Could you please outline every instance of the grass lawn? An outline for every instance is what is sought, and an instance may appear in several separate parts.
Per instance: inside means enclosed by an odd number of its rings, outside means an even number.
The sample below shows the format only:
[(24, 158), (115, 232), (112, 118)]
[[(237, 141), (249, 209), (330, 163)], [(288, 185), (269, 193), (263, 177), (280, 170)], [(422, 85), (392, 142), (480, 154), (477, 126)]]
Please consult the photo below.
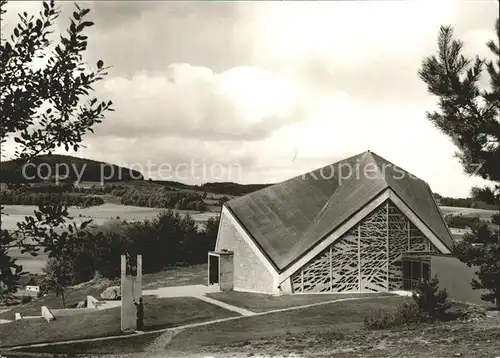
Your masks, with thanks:
[[(23, 316), (36, 316), (41, 314), (41, 307), (46, 306), (50, 309), (56, 309), (63, 308), (61, 297), (58, 297), (54, 294), (51, 293), (46, 296), (36, 299), (26, 304), (14, 307), (10, 310), (0, 314), (0, 319), (14, 320), (15, 312), (19, 313)], [(68, 288), (65, 295), (66, 307), (76, 304), (80, 301), (86, 300), (88, 294), (98, 298), (100, 294), (106, 287), (118, 284), (119, 281), (99, 280), (97, 281), (92, 281)], [(0, 330), (3, 328), (0, 325)]]
[(176, 267), (156, 273), (147, 274), (143, 275), (143, 289), (153, 289), (162, 287), (175, 286), (207, 284), (207, 264), (201, 264), (199, 265), (195, 265), (180, 267)]
[(236, 312), (230, 311), (220, 307), (192, 297), (159, 298), (146, 296), (144, 298), (144, 308), (145, 318), (144, 323), (146, 331), (159, 329), (217, 319), (239, 316)]
[[(19, 345), (31, 343), (40, 343), (115, 335), (120, 334), (120, 307), (97, 311), (78, 315), (56, 317), (55, 321), (48, 323), (43, 319), (28, 319), (0, 325), (0, 345), (5, 346)], [(189, 297), (173, 298), (160, 298), (145, 296), (144, 301), (145, 318), (144, 323), (146, 331), (223, 318), (238, 316), (236, 313), (197, 299)]]
[[(261, 316), (245, 317), (241, 319), (188, 329), (175, 336), (164, 356), (169, 356), (183, 352), (188, 352), (197, 356), (203, 352), (219, 351), (227, 346), (230, 351), (246, 345), (250, 342), (266, 339), (279, 339), (288, 334), (306, 334), (327, 332), (333, 329), (340, 332), (350, 329), (358, 329), (362, 326), (365, 313), (376, 307), (396, 307), (397, 303), (403, 301), (408, 298), (396, 297), (376, 298), (368, 300), (339, 302), (292, 311), (266, 314)], [(139, 336), (108, 340), (96, 345), (97, 342), (70, 344), (62, 346), (44, 347), (30, 349), (30, 351), (55, 353), (60, 352), (89, 353), (131, 353), (140, 351), (159, 336), (155, 335)]]
[[(207, 264), (189, 266), (172, 268), (157, 273), (147, 274), (143, 274), (143, 289), (153, 289), (158, 287), (183, 285), (206, 284), (206, 276)], [(76, 304), (80, 301), (86, 300), (87, 295), (91, 295), (98, 299), (104, 289), (110, 286), (119, 285), (119, 279), (114, 280), (98, 279), (67, 288), (65, 299), (66, 301), (66, 308)], [(0, 319), (14, 320), (15, 312), (19, 312), (24, 316), (40, 315), (41, 311), (41, 306), (46, 306), (52, 309), (56, 309), (63, 308), (61, 298), (49, 293), (48, 295), (35, 300), (27, 304), (15, 307), (8, 311), (0, 313)]]
[[(43, 347), (26, 348), (20, 349), (15, 352), (24, 352), (46, 354), (83, 354), (87, 355), (94, 354), (118, 354), (118, 356), (125, 354), (131, 354), (143, 351), (157, 338), (163, 334), (161, 333), (150, 333), (152, 334), (139, 335), (121, 338), (119, 339), (112, 339), (100, 341), (84, 342), (79, 343), (65, 344)], [(8, 352), (4, 352), (4, 356)]]
[(476, 357), (495, 357), (500, 355), (500, 312), (486, 323), (463, 323), (456, 321), (374, 331), (367, 330), (364, 326), (364, 316), (372, 310), (380, 308), (394, 310), (398, 304), (411, 299), (403, 297), (388, 297), (356, 301), (345, 301), (291, 311), (243, 318), (239, 320), (223, 322), (210, 326), (197, 327), (185, 330), (174, 337), (164, 352), (164, 356), (207, 356), (228, 357), (237, 353), (240, 356), (260, 355), (281, 356), (294, 353), (300, 356), (334, 357), (448, 357), (460, 352), (461, 356)]
[(197, 327), (186, 330), (175, 336), (168, 347), (167, 352), (190, 352), (194, 354), (209, 353), (225, 347), (230, 350), (248, 345), (261, 340), (276, 339), (283, 336), (299, 334), (323, 334), (327, 332), (338, 334), (362, 328), (365, 314), (376, 308), (395, 308), (397, 304), (409, 298), (397, 297), (383, 297), (357, 301), (346, 301), (317, 306), (291, 311), (272, 313), (265, 315), (247, 317), (239, 320), (224, 322), (214, 325)]
[(66, 316), (58, 317), (56, 320), (49, 323), (43, 318), (21, 320), (10, 323), (0, 325), (0, 346), (7, 346), (19, 345), (31, 343), (38, 343), (104, 336), (116, 335), (120, 334), (120, 311), (115, 309), (96, 311), (84, 315)]
[[(241, 348), (249, 345), (254, 342), (269, 341), (283, 341), (283, 337), (293, 334), (321, 334), (333, 331), (339, 333), (362, 328), (364, 315), (372, 309), (379, 307), (393, 307), (408, 298), (396, 297), (388, 297), (386, 298), (375, 298), (368, 300), (339, 302), (292, 311), (273, 313), (260, 316), (246, 317), (236, 320), (187, 329), (174, 337), (163, 356), (175, 356), (179, 354), (191, 354), (191, 356), (199, 356), (203, 353), (219, 352), (226, 350), (239, 352)], [(143, 336), (109, 340), (98, 345), (93, 342), (74, 344), (55, 347), (34, 348), (29, 351), (57, 353), (62, 352), (87, 353), (129, 353), (138, 352), (159, 336), (155, 334), (148, 339)]]
[[(153, 357), (191, 357), (214, 356), (221, 358), (247, 356), (285, 356), (291, 353), (306, 357), (451, 357), (458, 353), (464, 357), (497, 357), (500, 351), (500, 313), (483, 321), (467, 323), (457, 321), (391, 329), (371, 331), (364, 328), (363, 322), (365, 314), (376, 308), (395, 309), (398, 304), (410, 299), (402, 297), (389, 297), (355, 301), (349, 301), (333, 303), (286, 312), (273, 313), (187, 329), (175, 336), (165, 350), (153, 353)], [(101, 341), (36, 348), (22, 350), (32, 352), (90, 354), (112, 354), (116, 357), (143, 351), (161, 334), (153, 334)]]
[(375, 297), (392, 296), (392, 294), (386, 293), (373, 293), (361, 294), (357, 293), (349, 294), (309, 294), (299, 295), (275, 296), (263, 294), (239, 292), (235, 291), (229, 291), (225, 292), (221, 292), (205, 294), (209, 297), (224, 302), (228, 304), (247, 309), (254, 312), (264, 312), (277, 309), (281, 309), (316, 303), (345, 298), (362, 297)]

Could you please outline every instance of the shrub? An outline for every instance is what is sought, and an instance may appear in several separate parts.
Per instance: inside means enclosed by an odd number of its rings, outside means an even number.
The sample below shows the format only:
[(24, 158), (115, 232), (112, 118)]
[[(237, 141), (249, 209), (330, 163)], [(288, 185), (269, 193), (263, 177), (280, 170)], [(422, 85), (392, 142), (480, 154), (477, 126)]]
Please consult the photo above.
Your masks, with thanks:
[(485, 308), (480, 306), (471, 305), (465, 309), (461, 310), (459, 313), (459, 319), (466, 322), (474, 322), (479, 321), (487, 317), (487, 312)]
[(396, 310), (378, 309), (373, 310), (364, 317), (364, 324), (366, 328), (374, 330), (375, 329), (386, 329), (395, 327), (416, 325), (421, 322), (419, 308), (414, 302), (406, 302), (399, 305)]
[(383, 329), (390, 328), (394, 326), (395, 322), (394, 312), (382, 309), (375, 309), (365, 315), (364, 320), (364, 324), (366, 328), (371, 329)]
[(445, 289), (439, 289), (439, 281), (436, 275), (435, 277), (428, 281), (422, 281), (418, 284), (414, 293), (413, 294), (413, 298), (419, 309), (421, 319), (433, 322), (436, 320), (441, 320), (445, 318), (446, 312), (450, 307), (450, 305), (447, 301), (447, 293)]
[(455, 215), (447, 215), (445, 219), (448, 226), (455, 228), (457, 228), (466, 229), (467, 227), (472, 228), (473, 228), (477, 227), (479, 223), (481, 223), (479, 216), (475, 216)]
[(421, 320), (419, 308), (415, 302), (404, 302), (398, 306), (394, 319), (395, 319), (395, 325), (400, 326), (407, 325), (405, 326), (410, 326), (420, 324)]
[(492, 223), (498, 225), (500, 225), (500, 213), (496, 213), (492, 215), (491, 220)]
[(21, 304), (26, 304), (31, 302), (32, 301), (32, 297), (30, 296), (25, 296), (23, 295), (21, 299)]

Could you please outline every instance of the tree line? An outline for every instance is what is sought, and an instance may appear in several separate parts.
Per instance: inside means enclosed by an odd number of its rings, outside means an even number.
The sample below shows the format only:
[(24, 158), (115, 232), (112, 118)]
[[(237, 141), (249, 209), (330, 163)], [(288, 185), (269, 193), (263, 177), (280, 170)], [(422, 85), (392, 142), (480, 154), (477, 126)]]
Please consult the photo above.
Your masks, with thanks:
[(86, 207), (102, 205), (104, 201), (101, 197), (88, 195), (77, 195), (65, 193), (42, 193), (19, 190), (20, 191), (12, 190), (0, 192), (0, 203), (3, 205), (46, 205), (55, 202), (61, 202), (68, 206)]
[(456, 207), (471, 208), (491, 210), (495, 210), (496, 209), (495, 205), (484, 203), (486, 202), (479, 201), (472, 198), (460, 198), (444, 197), (440, 197), (439, 200), (439, 205), (444, 206)]
[(153, 192), (149, 191), (142, 191), (135, 189), (130, 189), (121, 195), (121, 203), (124, 205), (129, 205), (162, 208), (169, 208), (181, 210), (191, 210), (202, 211), (206, 210), (206, 206), (203, 201), (203, 197), (200, 193), (188, 192), (170, 191), (166, 188), (163, 190), (157, 190)]
[[(478, 216), (457, 215), (453, 214), (445, 215), (445, 220), (448, 226), (454, 228), (459, 228), (464, 229), (469, 228), (473, 229), (479, 226), (487, 223), (487, 221), (483, 220)], [(496, 213), (491, 216), (491, 223), (495, 225), (500, 225), (500, 214)]]
[(128, 186), (112, 184), (108, 184), (98, 187), (96, 186), (88, 188), (76, 187), (67, 183), (59, 185), (50, 185), (25, 187), (15, 190), (3, 190), (0, 196), (0, 203), (7, 205), (34, 205), (45, 204), (55, 200), (62, 200), (69, 206), (95, 206), (104, 204), (104, 199), (100, 196), (107, 194), (120, 199), (121, 204), (135, 206), (158, 208), (185, 210), (205, 211), (207, 208), (203, 200), (204, 197), (202, 193), (183, 191), (176, 191), (166, 187), (152, 187), (140, 188), (132, 186)]

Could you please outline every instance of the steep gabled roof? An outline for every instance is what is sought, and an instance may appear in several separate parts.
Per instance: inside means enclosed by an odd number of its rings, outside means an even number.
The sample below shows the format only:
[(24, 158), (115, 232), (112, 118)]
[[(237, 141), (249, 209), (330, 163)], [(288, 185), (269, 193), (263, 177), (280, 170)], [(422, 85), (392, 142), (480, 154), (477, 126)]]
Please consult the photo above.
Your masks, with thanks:
[(372, 152), (368, 151), (319, 169), (229, 201), (225, 204), (279, 272), (283, 270), (319, 243), (322, 239), (387, 189), (391, 188), (447, 247), (451, 248), (453, 240), (433, 197), (428, 184)]
[(38, 284), (34, 278), (30, 278), (26, 284), (24, 285), (27, 286), (38, 286)]
[(20, 286), (24, 287), (25, 286), (36, 286), (38, 285), (37, 280), (37, 278), (31, 275), (22, 275), (18, 282)]

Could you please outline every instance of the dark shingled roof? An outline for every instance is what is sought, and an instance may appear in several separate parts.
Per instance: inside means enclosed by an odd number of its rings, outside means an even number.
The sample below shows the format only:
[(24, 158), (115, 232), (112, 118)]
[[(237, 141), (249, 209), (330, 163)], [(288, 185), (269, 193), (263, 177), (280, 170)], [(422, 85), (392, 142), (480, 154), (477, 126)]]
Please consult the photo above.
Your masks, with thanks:
[(453, 239), (434, 200), (432, 193), (427, 183), (372, 152), (368, 151), (363, 153), (263, 189), (229, 201), (225, 204), (261, 250), (270, 260), (273, 265), (281, 272), (319, 243), (326, 236), (388, 188), (392, 189), (406, 204), (449, 249), (453, 246)]
[(24, 287), (25, 286), (36, 286), (38, 285), (37, 281), (37, 277), (28, 274), (26, 275), (22, 275), (19, 280), (18, 282), (20, 286)]

